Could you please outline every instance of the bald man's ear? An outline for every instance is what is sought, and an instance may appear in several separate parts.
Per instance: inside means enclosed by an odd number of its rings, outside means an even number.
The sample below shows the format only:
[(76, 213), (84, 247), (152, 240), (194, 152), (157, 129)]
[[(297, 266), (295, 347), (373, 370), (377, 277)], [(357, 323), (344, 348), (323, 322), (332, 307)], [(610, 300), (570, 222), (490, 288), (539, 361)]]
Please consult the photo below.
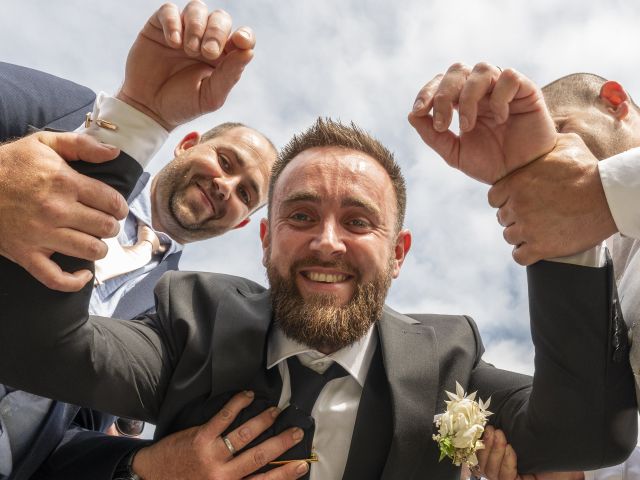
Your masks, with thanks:
[(599, 98), (610, 113), (618, 120), (623, 120), (627, 117), (629, 110), (630, 98), (622, 86), (618, 82), (612, 81), (606, 81), (601, 88)]
[(233, 229), (237, 229), (241, 228), (245, 226), (250, 222), (250, 218), (248, 217), (247, 217), (234, 227), (233, 228)]
[(174, 155), (178, 156), (199, 143), (200, 139), (200, 133), (194, 131), (187, 134), (177, 145), (174, 150)]

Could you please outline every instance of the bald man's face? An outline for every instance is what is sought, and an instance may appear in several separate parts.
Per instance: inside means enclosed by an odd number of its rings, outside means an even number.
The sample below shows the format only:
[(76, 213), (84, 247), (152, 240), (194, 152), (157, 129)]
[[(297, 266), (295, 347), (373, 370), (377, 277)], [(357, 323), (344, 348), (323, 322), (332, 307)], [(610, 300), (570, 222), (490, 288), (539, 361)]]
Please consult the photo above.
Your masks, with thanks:
[(242, 224), (251, 212), (266, 201), (270, 169), (276, 157), (275, 150), (265, 137), (255, 130), (245, 127), (234, 127), (203, 143), (189, 143), (186, 137), (176, 149), (176, 158), (156, 175), (152, 189), (153, 219), (154, 227), (166, 233), (179, 242), (186, 243), (205, 239), (222, 234)]

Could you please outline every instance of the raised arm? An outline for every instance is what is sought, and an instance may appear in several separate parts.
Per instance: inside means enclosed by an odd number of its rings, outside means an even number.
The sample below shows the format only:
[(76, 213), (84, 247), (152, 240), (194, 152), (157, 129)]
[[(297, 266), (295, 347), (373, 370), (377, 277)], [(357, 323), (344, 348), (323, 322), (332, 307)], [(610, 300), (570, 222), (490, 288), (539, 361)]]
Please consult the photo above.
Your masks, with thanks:
[(528, 268), (529, 294), (532, 338), (535, 348), (535, 370), (532, 387), (510, 391), (494, 368), (481, 363), (473, 372), (469, 391), (477, 390), (482, 399), (492, 396), (491, 410), (495, 413), (490, 422), (502, 430), (517, 453), (520, 472), (527, 473), (550, 471), (593, 469), (622, 462), (635, 446), (637, 435), (637, 418), (633, 376), (629, 365), (626, 332), (617, 301), (611, 267), (594, 268), (551, 262), (540, 262)]
[[(101, 403), (92, 404), (97, 408), (137, 418), (152, 419), (160, 401), (156, 394), (168, 365), (152, 323), (129, 324), (88, 317), (87, 311), (92, 285), (88, 284), (77, 293), (62, 293), (49, 290), (20, 267), (4, 258), (0, 260), (0, 309), (3, 313), (0, 325), (0, 381), (16, 387), (74, 403), (93, 403), (94, 399), (112, 395), (119, 387), (102, 379), (119, 379), (135, 405), (118, 404), (111, 408)], [(203, 2), (191, 1), (182, 13), (174, 6), (166, 5), (153, 14), (134, 43), (127, 61), (126, 76), (119, 99), (105, 99), (94, 110), (88, 134), (113, 136), (110, 130), (96, 126), (96, 115), (101, 118), (111, 110), (130, 110), (143, 117), (140, 123), (151, 122), (170, 128), (196, 116), (219, 108), (251, 58), (254, 38), (248, 27), (232, 33), (229, 15), (218, 10), (209, 14)], [(87, 172), (116, 187), (125, 197), (133, 187), (142, 168), (124, 151), (116, 162), (105, 163), (103, 169), (88, 169)], [(62, 271), (75, 272), (93, 268), (92, 262), (54, 253), (51, 257)], [(89, 390), (89, 398), (78, 393), (78, 384)], [(209, 49), (212, 41), (220, 47), (216, 50)], [(87, 376), (80, 383), (78, 373)], [(10, 198), (18, 198), (15, 191)]]

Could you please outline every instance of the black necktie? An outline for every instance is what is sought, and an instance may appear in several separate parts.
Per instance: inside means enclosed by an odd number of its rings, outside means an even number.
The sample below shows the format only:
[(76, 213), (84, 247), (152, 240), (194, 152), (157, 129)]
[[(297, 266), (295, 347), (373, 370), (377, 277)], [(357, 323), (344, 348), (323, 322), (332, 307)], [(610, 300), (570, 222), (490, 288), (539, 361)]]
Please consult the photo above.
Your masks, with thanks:
[[(314, 405), (320, 393), (328, 381), (348, 375), (342, 366), (335, 362), (322, 374), (318, 373), (313, 370), (302, 365), (296, 356), (287, 359), (291, 389), (291, 396), (290, 405), (280, 415), (277, 420), (276, 432), (282, 431), (289, 426), (298, 426), (304, 430), (304, 439), (285, 453), (279, 460), (299, 460), (311, 458), (312, 447), (315, 430), (315, 422), (311, 414)], [(309, 479), (309, 473), (301, 478)], [(320, 459), (320, 461), (330, 461), (330, 459)]]
[(297, 356), (287, 358), (291, 389), (291, 397), (290, 404), (293, 404), (303, 411), (308, 415), (311, 415), (313, 407), (320, 393), (326, 384), (330, 381), (347, 375), (346, 370), (339, 364), (335, 362), (322, 374), (315, 371), (301, 364)]

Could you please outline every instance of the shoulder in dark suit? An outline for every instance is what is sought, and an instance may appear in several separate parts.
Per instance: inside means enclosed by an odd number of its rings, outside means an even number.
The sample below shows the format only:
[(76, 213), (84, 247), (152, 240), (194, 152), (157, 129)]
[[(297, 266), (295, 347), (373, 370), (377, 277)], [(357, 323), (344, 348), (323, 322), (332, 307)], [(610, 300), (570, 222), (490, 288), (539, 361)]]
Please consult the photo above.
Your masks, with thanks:
[[(52, 128), (58, 130), (73, 130), (82, 124), (85, 114), (91, 111), (96, 94), (90, 89), (58, 77), (24, 67), (0, 62), (0, 141), (5, 141), (26, 135), (31, 129)], [(33, 439), (32, 447), (23, 460), (13, 467), (12, 480), (30, 479), (36, 470), (59, 443), (78, 410), (76, 406), (54, 401), (46, 417), (42, 419), (38, 435)], [(132, 447), (132, 439), (112, 439), (108, 444), (112, 448), (101, 451), (101, 457), (106, 461), (117, 462), (119, 458)], [(95, 428), (103, 419), (88, 409), (80, 419), (89, 420), (78, 424), (82, 427)], [(134, 173), (127, 178), (137, 178), (139, 168), (132, 159), (123, 155), (116, 161), (125, 166), (124, 170)], [(97, 167), (81, 162), (75, 162), (73, 166), (93, 176), (107, 178), (105, 174), (98, 171), (95, 175), (91, 169)], [(84, 431), (84, 437), (94, 437), (97, 443), (104, 440), (104, 435), (93, 432)], [(4, 258), (0, 258), (0, 265), (16, 266)], [(25, 292), (19, 289), (10, 293), (22, 296)], [(0, 304), (3, 294), (9, 294), (8, 290), (0, 290)], [(95, 478), (89, 469), (84, 473), (90, 478)], [(68, 438), (76, 430), (72, 430), (67, 433)], [(41, 372), (47, 371), (43, 365)], [(77, 475), (72, 478), (83, 478)]]
[(0, 140), (5, 141), (12, 138), (24, 136), (28, 131), (29, 126), (37, 128), (48, 127), (63, 130), (73, 130), (81, 125), (86, 113), (91, 111), (95, 98), (95, 94), (91, 89), (46, 73), (20, 66), (0, 62)]

